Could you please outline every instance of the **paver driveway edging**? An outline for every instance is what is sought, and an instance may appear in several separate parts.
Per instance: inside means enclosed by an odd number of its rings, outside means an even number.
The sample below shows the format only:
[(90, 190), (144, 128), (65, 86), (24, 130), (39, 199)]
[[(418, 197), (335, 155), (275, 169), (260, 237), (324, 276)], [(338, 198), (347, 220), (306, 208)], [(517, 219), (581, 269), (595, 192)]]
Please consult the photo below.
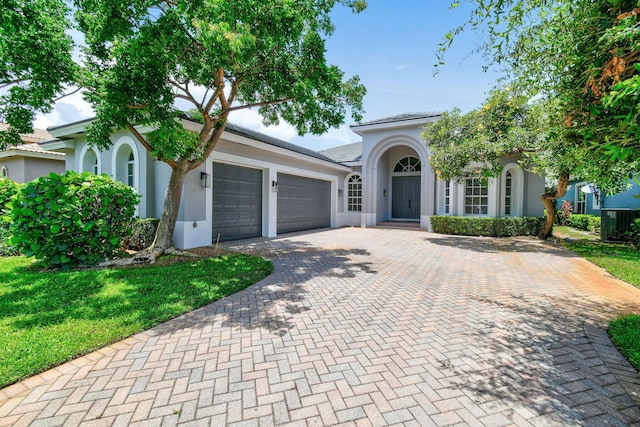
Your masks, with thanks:
[(75, 360), (0, 391), (0, 425), (235, 425), (240, 426), (285, 425), (584, 425), (640, 425), (640, 376), (613, 347), (604, 330), (609, 319), (623, 312), (640, 311), (640, 291), (609, 276), (606, 272), (554, 245), (532, 239), (497, 239), (445, 236), (414, 231), (348, 228), (290, 235), (278, 239), (231, 242), (225, 247), (268, 256), (275, 262), (274, 274), (248, 289), (91, 354)]

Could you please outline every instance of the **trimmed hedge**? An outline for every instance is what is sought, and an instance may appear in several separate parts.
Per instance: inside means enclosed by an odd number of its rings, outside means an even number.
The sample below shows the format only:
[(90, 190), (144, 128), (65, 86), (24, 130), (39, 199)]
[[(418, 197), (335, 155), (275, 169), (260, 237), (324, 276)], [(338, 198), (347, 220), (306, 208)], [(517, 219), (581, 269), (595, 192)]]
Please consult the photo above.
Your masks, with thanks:
[(49, 267), (68, 268), (83, 265), (92, 265), (115, 255), (121, 248), (121, 241), (131, 233), (131, 220), (140, 197), (132, 188), (105, 175), (96, 175), (86, 172), (80, 173), (69, 171), (62, 175), (52, 173), (30, 182), (23, 187), (12, 203), (11, 243), (18, 247), (25, 256), (43, 260)]
[(132, 233), (124, 243), (125, 248), (135, 250), (141, 250), (150, 246), (153, 242), (160, 219), (158, 218), (136, 218), (132, 224)]
[(597, 215), (583, 214), (572, 214), (568, 217), (567, 224), (570, 226), (597, 234), (600, 233), (601, 225), (601, 217)]
[(509, 237), (523, 235), (530, 235), (537, 236), (545, 221), (545, 218), (533, 217), (517, 217), (499, 218), (477, 217), (442, 216), (431, 216), (431, 223), (433, 231), (437, 233), (455, 235), (498, 237)]

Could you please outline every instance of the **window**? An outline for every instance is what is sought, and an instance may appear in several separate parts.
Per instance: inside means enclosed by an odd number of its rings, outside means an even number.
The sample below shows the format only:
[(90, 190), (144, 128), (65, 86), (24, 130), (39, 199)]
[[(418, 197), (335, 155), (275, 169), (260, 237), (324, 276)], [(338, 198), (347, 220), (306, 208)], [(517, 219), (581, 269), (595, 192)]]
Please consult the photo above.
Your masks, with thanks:
[(349, 178), (347, 187), (348, 189), (348, 195), (347, 199), (348, 207), (348, 211), (358, 212), (362, 212), (362, 179), (361, 175), (355, 174)]
[(133, 152), (134, 151), (131, 151), (128, 157), (127, 162), (127, 171), (126, 182), (130, 187), (134, 187), (134, 182), (135, 160)]
[(100, 174), (99, 158), (97, 152), (93, 149), (90, 148), (85, 151), (81, 161), (82, 169), (83, 171), (87, 171), (97, 175)]
[(450, 180), (445, 182), (444, 195), (444, 213), (449, 215), (450, 211), (451, 191), (451, 184)]
[(421, 172), (421, 161), (417, 158), (412, 156), (408, 156), (401, 159), (397, 162), (394, 168), (394, 172)]
[(5, 165), (0, 168), (0, 177), (8, 178), (8, 171)]
[(512, 213), (512, 200), (513, 178), (510, 170), (506, 172), (505, 179), (505, 216), (510, 216)]
[(575, 214), (585, 214), (586, 202), (586, 193), (582, 191), (582, 187), (584, 187), (587, 183), (580, 183), (575, 185), (576, 191), (576, 196), (573, 212)]
[(488, 189), (486, 186), (482, 185), (479, 179), (467, 179), (465, 182), (465, 214), (470, 215), (487, 215), (488, 211)]

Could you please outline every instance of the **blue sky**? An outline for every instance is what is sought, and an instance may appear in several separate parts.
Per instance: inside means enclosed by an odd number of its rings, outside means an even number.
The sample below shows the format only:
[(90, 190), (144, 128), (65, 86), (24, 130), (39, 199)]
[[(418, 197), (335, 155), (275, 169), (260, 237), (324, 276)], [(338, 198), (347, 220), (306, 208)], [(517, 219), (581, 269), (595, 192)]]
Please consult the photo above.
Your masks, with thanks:
[[(437, 48), (444, 35), (467, 18), (467, 13), (461, 8), (449, 10), (449, 0), (368, 0), (368, 7), (363, 13), (355, 14), (345, 7), (337, 6), (333, 13), (333, 20), (336, 30), (327, 41), (327, 57), (329, 62), (340, 67), (347, 76), (359, 75), (367, 90), (364, 102), (364, 121), (410, 112), (445, 111), (457, 107), (465, 111), (478, 107), (497, 80), (496, 72), (483, 73), (481, 55), (473, 53), (475, 34), (464, 34), (456, 40), (446, 57), (446, 63), (437, 75), (433, 74)], [(316, 150), (320, 150), (358, 141), (359, 137), (350, 130), (348, 125), (353, 124), (349, 116), (345, 125), (320, 137), (308, 135), (299, 138), (294, 128), (286, 124), (265, 128), (255, 111), (236, 112), (230, 119), (235, 123)], [(78, 95), (59, 101), (54, 112), (38, 118), (35, 126), (45, 127), (82, 119), (94, 115), (89, 106)]]

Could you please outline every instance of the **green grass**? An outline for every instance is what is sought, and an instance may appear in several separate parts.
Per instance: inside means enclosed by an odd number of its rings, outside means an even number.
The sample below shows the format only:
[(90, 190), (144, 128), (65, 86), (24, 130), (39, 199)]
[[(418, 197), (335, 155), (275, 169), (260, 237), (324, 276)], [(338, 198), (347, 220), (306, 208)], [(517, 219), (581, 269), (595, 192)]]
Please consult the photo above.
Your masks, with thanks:
[(215, 258), (190, 260), (173, 264), (128, 268), (72, 271), (68, 272), (40, 271), (32, 260), (21, 257), (0, 257), (0, 388), (78, 356), (89, 352), (244, 289), (271, 273), (273, 266), (269, 261), (247, 255), (233, 254)]
[(606, 243), (599, 241), (577, 240), (561, 242), (567, 247), (579, 255), (599, 266), (605, 269), (614, 276), (635, 286), (640, 287), (640, 252), (632, 246), (624, 244), (618, 244)]
[[(578, 240), (569, 240), (561, 243), (584, 258), (605, 269), (614, 276), (640, 288), (640, 251), (629, 245), (604, 243), (600, 241)], [(611, 322), (609, 328), (609, 335), (616, 346), (635, 368), (640, 370), (640, 314), (629, 314), (616, 319)]]
[(631, 314), (616, 319), (610, 323), (609, 330), (609, 335), (616, 346), (620, 351), (629, 361), (633, 366), (640, 370), (640, 315), (636, 314)]

